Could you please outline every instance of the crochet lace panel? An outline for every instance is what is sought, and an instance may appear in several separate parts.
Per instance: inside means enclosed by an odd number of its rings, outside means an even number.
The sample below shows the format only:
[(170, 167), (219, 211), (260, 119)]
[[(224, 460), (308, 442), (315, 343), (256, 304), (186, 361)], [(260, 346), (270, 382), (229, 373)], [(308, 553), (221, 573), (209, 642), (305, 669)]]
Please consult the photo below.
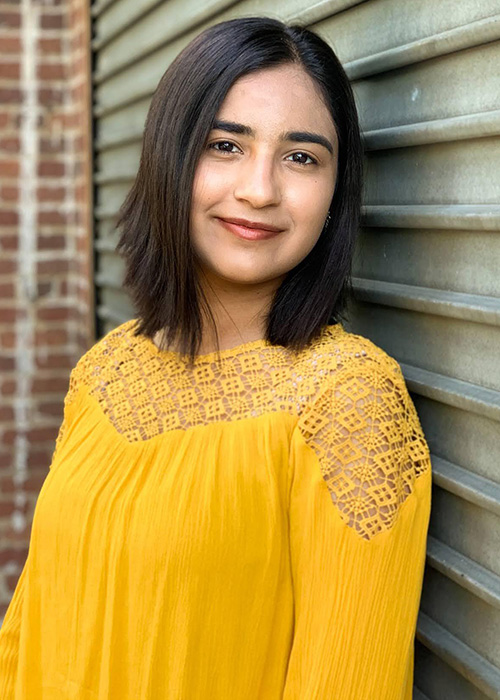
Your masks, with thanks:
[(399, 365), (394, 361), (375, 368), (367, 361), (337, 372), (328, 383), (328, 387), (299, 418), (298, 425), (305, 439), (318, 454), (322, 475), (327, 485), (333, 502), (337, 507), (344, 522), (354, 529), (360, 536), (369, 539), (392, 526), (403, 503), (413, 491), (416, 479), (431, 468), (429, 449), (415, 407), (406, 387)]
[(296, 427), (318, 456), (322, 475), (343, 521), (367, 540), (392, 526), (401, 505), (412, 492), (416, 479), (430, 468), (429, 452), (419, 419), (397, 362), (369, 339), (345, 331), (341, 324), (327, 326), (311, 347), (296, 355), (282, 347), (257, 340), (223, 352), (218, 363), (214, 353), (198, 357), (193, 368), (188, 369), (180, 354), (158, 350), (150, 339), (132, 334), (136, 321), (132, 319), (112, 330), (83, 355), (71, 373), (63, 420), (55, 445), (54, 456), (66, 432), (69, 409), (81, 384), (97, 400), (111, 424), (129, 443), (144, 441), (166, 432), (221, 421), (232, 421), (259, 416), (265, 413), (284, 411), (296, 417)]

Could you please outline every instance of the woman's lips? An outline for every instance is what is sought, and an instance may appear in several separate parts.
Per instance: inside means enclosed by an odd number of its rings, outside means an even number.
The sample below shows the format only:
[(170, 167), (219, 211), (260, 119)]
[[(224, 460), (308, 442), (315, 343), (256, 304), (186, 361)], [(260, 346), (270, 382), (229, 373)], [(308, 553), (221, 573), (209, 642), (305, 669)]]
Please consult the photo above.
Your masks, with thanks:
[(271, 231), (262, 229), (252, 228), (230, 222), (220, 218), (217, 220), (228, 230), (237, 236), (244, 239), (251, 240), (259, 240), (271, 238), (279, 235), (280, 231)]

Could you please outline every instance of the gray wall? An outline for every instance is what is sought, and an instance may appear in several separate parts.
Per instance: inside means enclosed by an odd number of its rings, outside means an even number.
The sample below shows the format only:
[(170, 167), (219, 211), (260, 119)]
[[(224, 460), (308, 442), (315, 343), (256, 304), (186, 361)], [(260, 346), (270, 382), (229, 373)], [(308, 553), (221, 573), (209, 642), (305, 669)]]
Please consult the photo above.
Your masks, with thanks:
[(297, 20), (313, 28), (332, 45), (353, 82), (366, 148), (366, 180), (363, 228), (355, 258), (356, 302), (352, 305), (349, 329), (369, 337), (395, 357), (401, 364), (431, 449), (434, 481), (427, 563), (417, 630), (414, 698), (437, 700), (500, 698), (500, 235), (500, 0), (440, 0), (371, 0), (363, 2), (328, 0), (307, 7), (305, 0), (236, 2), (187, 0), (104, 0), (93, 5), (95, 38), (96, 207), (95, 211), (97, 310), (101, 334), (134, 315), (129, 301), (120, 287), (124, 268), (115, 254), (114, 218), (135, 176), (140, 154), (142, 129), (152, 93), (168, 64), (195, 35), (208, 25), (237, 16), (268, 14), (287, 21)]

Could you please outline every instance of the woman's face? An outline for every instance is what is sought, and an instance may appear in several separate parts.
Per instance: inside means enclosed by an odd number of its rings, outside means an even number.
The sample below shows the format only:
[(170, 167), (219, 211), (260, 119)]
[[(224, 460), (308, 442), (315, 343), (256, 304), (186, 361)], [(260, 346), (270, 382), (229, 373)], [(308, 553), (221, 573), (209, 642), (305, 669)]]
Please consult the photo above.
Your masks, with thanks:
[[(274, 281), (278, 284), (313, 248), (322, 231), (335, 187), (337, 168), (338, 142), (333, 121), (314, 82), (301, 67), (286, 65), (252, 73), (237, 80), (229, 91), (220, 109), (195, 173), (191, 214), (191, 236), (198, 263), (209, 278), (244, 285)], [(257, 233), (241, 227), (227, 226), (223, 220), (242, 219), (265, 226), (277, 227), (280, 231), (266, 238), (247, 238)]]

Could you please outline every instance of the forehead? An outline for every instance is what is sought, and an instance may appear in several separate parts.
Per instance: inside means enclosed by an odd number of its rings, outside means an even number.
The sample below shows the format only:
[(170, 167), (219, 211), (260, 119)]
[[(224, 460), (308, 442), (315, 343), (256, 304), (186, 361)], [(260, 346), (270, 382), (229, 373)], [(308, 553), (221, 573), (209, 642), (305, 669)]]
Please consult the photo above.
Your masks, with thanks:
[(257, 130), (264, 127), (268, 130), (274, 127), (281, 129), (285, 127), (305, 129), (321, 128), (335, 138), (335, 129), (330, 112), (325, 104), (319, 88), (313, 79), (300, 66), (286, 65), (256, 71), (241, 77), (232, 85), (223, 102), (217, 116), (227, 120), (237, 121), (252, 126)]

